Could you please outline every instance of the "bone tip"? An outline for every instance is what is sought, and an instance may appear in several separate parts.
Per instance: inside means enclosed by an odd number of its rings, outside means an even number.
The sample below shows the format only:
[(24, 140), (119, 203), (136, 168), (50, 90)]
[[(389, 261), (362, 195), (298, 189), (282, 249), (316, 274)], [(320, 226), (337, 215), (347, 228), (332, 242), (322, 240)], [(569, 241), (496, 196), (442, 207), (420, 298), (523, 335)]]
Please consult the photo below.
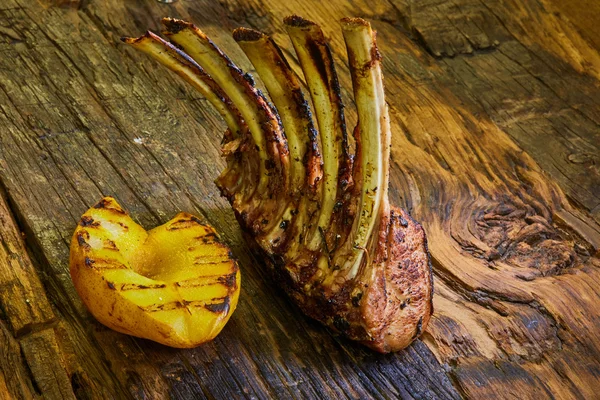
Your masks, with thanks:
[(294, 14), (294, 15), (289, 16), (284, 18), (284, 24), (290, 27), (306, 28), (307, 27), (316, 26), (317, 24), (300, 16)]
[(155, 36), (152, 32), (148, 31), (147, 32), (139, 37), (136, 38), (132, 37), (128, 37), (124, 36), (120, 38), (121, 41), (127, 44), (133, 45), (137, 44), (147, 38), (151, 38)]
[(234, 30), (233, 35), (234, 40), (238, 42), (255, 42), (267, 36), (265, 34), (257, 30), (246, 28), (241, 27)]
[(346, 17), (341, 20), (341, 22), (344, 26), (345, 27), (351, 29), (356, 28), (354, 29), (365, 28), (370, 28), (370, 23), (362, 18)]
[(169, 17), (164, 17), (161, 21), (163, 25), (164, 25), (166, 29), (165, 34), (176, 34), (184, 29), (194, 27), (194, 25), (188, 22), (182, 20)]

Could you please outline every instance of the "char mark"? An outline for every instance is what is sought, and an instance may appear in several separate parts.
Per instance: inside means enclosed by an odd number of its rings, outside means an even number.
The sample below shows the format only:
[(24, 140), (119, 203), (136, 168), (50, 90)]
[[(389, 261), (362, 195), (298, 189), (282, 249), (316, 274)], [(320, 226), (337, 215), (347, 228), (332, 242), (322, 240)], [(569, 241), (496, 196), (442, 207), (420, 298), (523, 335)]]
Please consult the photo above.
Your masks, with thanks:
[(120, 214), (126, 214), (126, 212), (122, 209), (114, 204), (111, 200), (107, 198), (103, 198), (96, 205), (92, 206), (97, 209), (104, 209)]
[(206, 304), (204, 306), (206, 309), (214, 313), (223, 313), (227, 314), (229, 312), (230, 306), (230, 302), (229, 297), (225, 297), (222, 302)]
[(90, 216), (84, 215), (81, 219), (79, 223), (80, 226), (87, 227), (95, 227), (93, 228), (100, 226), (100, 222), (96, 221)]
[(77, 241), (80, 247), (81, 247), (86, 250), (88, 250), (92, 247), (86, 242), (86, 237), (83, 236), (87, 236), (88, 240), (89, 238), (89, 233), (86, 231), (81, 231), (77, 233)]
[(301, 27), (307, 27), (316, 25), (315, 23), (309, 20), (305, 19), (300, 16), (296, 15), (292, 15), (284, 18), (284, 22), (286, 25), (303, 28)]
[(265, 36), (262, 32), (253, 29), (243, 28), (238, 28), (234, 30), (233, 35), (234, 40), (237, 42), (241, 41), (250, 42), (258, 41)]
[(166, 287), (166, 284), (154, 284), (150, 285), (130, 284), (124, 284), (120, 286), (120, 291), (140, 290), (149, 289), (161, 289)]
[(236, 286), (236, 272), (223, 276), (221, 276), (216, 280), (220, 283), (224, 285), (229, 288), (232, 288)]
[(172, 18), (163, 18), (161, 22), (162, 22), (165, 27), (170, 34), (175, 34), (187, 28), (196, 28), (193, 24), (180, 20)]
[(318, 70), (320, 78), (325, 85), (329, 87), (328, 80), (328, 75), (327, 68), (325, 64), (325, 61), (321, 52), (319, 43), (311, 39), (307, 40), (307, 46), (312, 59), (314, 62)]
[(347, 331), (350, 327), (350, 323), (344, 318), (338, 315), (336, 315), (333, 320), (333, 324), (337, 330), (338, 329), (341, 333)]

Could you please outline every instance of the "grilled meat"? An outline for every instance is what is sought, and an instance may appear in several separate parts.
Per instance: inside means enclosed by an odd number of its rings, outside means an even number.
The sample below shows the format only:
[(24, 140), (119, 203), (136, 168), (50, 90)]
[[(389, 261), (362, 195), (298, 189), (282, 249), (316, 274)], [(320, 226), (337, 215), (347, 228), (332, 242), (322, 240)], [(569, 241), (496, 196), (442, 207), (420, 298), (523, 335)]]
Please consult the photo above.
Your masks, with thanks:
[(186, 21), (164, 18), (165, 34), (172, 44), (149, 32), (137, 39), (123, 38), (125, 42), (145, 52), (181, 76), (203, 94), (219, 111), (228, 127), (223, 139), (223, 152), (228, 165), (215, 182), (229, 201), (251, 244), (263, 254), (277, 282), (306, 313), (334, 330), (379, 352), (396, 351), (409, 345), (425, 328), (432, 312), (433, 287), (430, 261), (424, 229), (403, 210), (389, 205), (388, 192), (391, 129), (384, 91), (380, 56), (371, 24), (360, 18), (346, 18), (341, 21), (346, 44), (358, 116), (358, 126), (354, 129), (355, 155), (350, 154), (339, 85), (330, 49), (319, 25), (297, 16), (290, 16), (284, 21), (302, 69), (315, 111), (315, 123), (301, 84), (280, 49), (269, 36), (251, 29), (239, 28), (232, 34), (254, 66), (265, 85), (273, 104), (257, 89), (251, 76), (242, 72), (200, 29)]

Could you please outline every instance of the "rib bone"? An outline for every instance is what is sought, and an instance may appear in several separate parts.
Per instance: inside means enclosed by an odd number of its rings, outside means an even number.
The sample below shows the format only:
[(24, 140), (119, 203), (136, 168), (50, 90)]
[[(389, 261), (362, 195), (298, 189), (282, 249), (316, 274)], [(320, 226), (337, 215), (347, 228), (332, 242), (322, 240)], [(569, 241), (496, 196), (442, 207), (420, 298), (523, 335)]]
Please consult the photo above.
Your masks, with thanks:
[(308, 241), (308, 246), (311, 250), (315, 250), (320, 246), (322, 239), (320, 232), (329, 231), (331, 219), (335, 204), (340, 201), (344, 189), (348, 187), (351, 182), (349, 173), (352, 162), (348, 153), (348, 142), (346, 131), (343, 108), (338, 80), (329, 46), (320, 27), (312, 22), (297, 16), (291, 16), (284, 20), (287, 31), (291, 39), (304, 74), (315, 109), (322, 149), (324, 170), (321, 206), (317, 223), (318, 229), (313, 231)]
[(269, 174), (266, 170), (270, 163), (278, 164), (287, 162), (287, 152), (277, 119), (265, 100), (247, 79), (239, 68), (215, 46), (211, 40), (199, 29), (193, 25), (180, 20), (165, 18), (162, 23), (166, 26), (165, 34), (171, 41), (180, 47), (193, 59), (204, 68), (213, 79), (218, 83), (240, 111), (248, 126), (258, 150), (261, 161), (261, 173), (259, 187), (259, 193), (265, 193)]
[[(271, 38), (255, 30), (239, 29), (233, 35), (258, 71), (276, 107), (272, 109), (248, 78), (196, 27), (183, 21), (164, 19), (168, 37), (187, 53), (188, 57), (152, 35), (126, 41), (156, 58), (194, 85), (219, 109), (229, 127), (224, 146), (229, 166), (216, 183), (229, 200), (242, 227), (249, 232), (250, 242), (265, 258), (279, 284), (306, 313), (331, 328), (380, 352), (396, 351), (409, 345), (426, 327), (432, 312), (433, 283), (426, 238), (422, 227), (403, 210), (388, 205), (390, 123), (384, 92), (380, 55), (377, 49), (375, 35), (368, 22), (357, 18), (342, 19), (342, 26), (347, 49), (359, 122), (354, 132), (356, 147), (354, 161), (349, 153), (339, 86), (330, 50), (322, 32), (313, 22), (292, 15), (284, 21), (300, 62), (315, 109), (319, 131), (317, 135), (301, 86), (282, 53)], [(247, 189), (258, 185), (256, 194)]]
[(228, 167), (221, 174), (218, 180), (224, 183), (223, 187), (228, 189), (227, 196), (231, 198), (232, 202), (241, 203), (252, 194), (256, 186), (251, 178), (257, 174), (251, 172), (257, 169), (247, 157), (242, 163), (236, 162), (231, 156), (239, 147), (247, 129), (246, 125), (239, 111), (219, 86), (194, 60), (171, 44), (151, 32), (146, 32), (146, 34), (138, 38), (122, 38), (122, 41), (147, 54), (177, 74), (199, 91), (213, 106), (220, 114), (226, 123), (229, 129), (224, 140), (224, 148), (228, 154)]
[[(321, 160), (319, 155), (317, 133), (314, 127), (309, 107), (301, 88), (299, 82), (279, 48), (271, 38), (257, 31), (244, 28), (239, 28), (234, 31), (233, 36), (253, 64), (265, 85), (282, 121), (290, 153), (291, 177), (291, 188), (290, 195), (291, 199), (282, 221), (290, 221), (293, 227), (293, 231), (288, 240), (286, 253), (289, 258), (294, 258), (297, 254), (300, 244), (299, 237), (306, 235), (307, 227), (311, 225), (308, 216), (313, 212), (316, 205), (312, 202), (309, 193), (318, 193), (321, 188), (318, 184), (322, 176)], [(274, 240), (279, 233), (275, 231), (270, 234), (269, 239)]]
[(253, 64), (264, 83), (282, 121), (290, 153), (291, 177), (291, 184), (292, 196), (303, 190), (305, 182), (306, 168), (304, 164), (304, 158), (310, 145), (309, 141), (315, 141), (316, 134), (308, 105), (305, 99), (299, 83), (280, 50), (271, 38), (257, 31), (244, 28), (237, 28), (232, 35)]
[(374, 32), (366, 21), (356, 18), (344, 18), (342, 28), (347, 49), (354, 91), (355, 101), (358, 113), (358, 124), (355, 134), (357, 160), (354, 164), (354, 173), (355, 191), (360, 197), (357, 214), (350, 238), (354, 251), (358, 252), (354, 261), (349, 257), (345, 265), (352, 264), (347, 276), (351, 279), (355, 277), (371, 239), (373, 231), (377, 223), (385, 213), (389, 213), (387, 190), (389, 175), (390, 123), (385, 99), (381, 69), (381, 57), (376, 45)]

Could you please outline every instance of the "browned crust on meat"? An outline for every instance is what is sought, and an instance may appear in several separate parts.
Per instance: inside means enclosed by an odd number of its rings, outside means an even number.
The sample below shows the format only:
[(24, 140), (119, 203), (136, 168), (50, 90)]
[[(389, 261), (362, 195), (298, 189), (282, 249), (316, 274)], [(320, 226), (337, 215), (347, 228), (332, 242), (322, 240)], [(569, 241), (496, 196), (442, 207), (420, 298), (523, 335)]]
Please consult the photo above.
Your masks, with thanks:
[(430, 259), (425, 232), (421, 225), (412, 219), (408, 213), (393, 206), (388, 216), (384, 216), (380, 225), (375, 260), (369, 265), (362, 269), (362, 274), (344, 284), (334, 292), (313, 279), (317, 268), (316, 261), (320, 252), (306, 252), (301, 259), (305, 260), (296, 264), (288, 263), (279, 255), (265, 252), (255, 241), (251, 235), (245, 234), (246, 240), (256, 254), (265, 260), (271, 271), (276, 284), (293, 299), (305, 314), (325, 324), (331, 329), (352, 340), (358, 341), (378, 352), (385, 353), (406, 347), (416, 339), (426, 328), (433, 310), (433, 280)]
[[(283, 91), (276, 103), (288, 106), (282, 113), (291, 138), (306, 134), (306, 149), (294, 154), (305, 154), (301, 160), (305, 175), (296, 175), (293, 189), (290, 182), (288, 145), (281, 120), (276, 110), (256, 87), (251, 76), (242, 72), (214, 43), (192, 24), (169, 18), (163, 20), (168, 37), (189, 28), (202, 38), (201, 45), (216, 50), (211, 61), (218, 60), (231, 76), (231, 81), (218, 74), (216, 81), (237, 87), (250, 98), (256, 113), (251, 115), (260, 121), (262, 137), (253, 142), (245, 126), (245, 134), (235, 138), (226, 131), (224, 149), (229, 165), (217, 180), (217, 185), (230, 202), (247, 241), (269, 267), (276, 282), (296, 303), (304, 313), (344, 336), (362, 343), (376, 351), (384, 353), (404, 348), (417, 338), (427, 326), (432, 312), (433, 281), (426, 237), (423, 228), (402, 209), (388, 206), (387, 183), (382, 187), (379, 181), (368, 190), (363, 180), (369, 180), (368, 162), (377, 159), (373, 146), (362, 148), (378, 138), (380, 144), (389, 139), (389, 129), (382, 133), (381, 125), (361, 131), (358, 125), (353, 132), (356, 144), (355, 164), (350, 154), (339, 85), (330, 48), (320, 28), (313, 22), (294, 15), (284, 21), (302, 52), (302, 67), (315, 75), (311, 82), (324, 96), (329, 112), (322, 120), (336, 123), (322, 123), (336, 134), (328, 136), (342, 145), (328, 160), (338, 161), (337, 181), (339, 185), (330, 218), (326, 213), (329, 225), (316, 224), (322, 200), (319, 182), (322, 178), (322, 157), (319, 151), (319, 134), (313, 125), (311, 112), (298, 82), (281, 50), (270, 37), (256, 30), (241, 28), (234, 31), (234, 37), (262, 68), (279, 86), (266, 86), (275, 93)], [(348, 49), (354, 87), (363, 84), (361, 95), (370, 90), (375, 92), (382, 115), (387, 117), (379, 68), (366, 82), (367, 74), (380, 67), (381, 58), (368, 22), (359, 18), (344, 18), (345, 33), (364, 34), (353, 40), (355, 53)], [(358, 242), (353, 242), (365, 191), (382, 197), (369, 227), (372, 231)], [(264, 159), (269, 176), (267, 197), (255, 196), (251, 189), (257, 184), (252, 179), (259, 176)], [(221, 312), (228, 304), (216, 302), (203, 306), (214, 312)], [(359, 102), (359, 114), (369, 116), (369, 101)], [(235, 285), (235, 274), (219, 282), (227, 287)], [(388, 178), (388, 163), (384, 162), (377, 176)], [(180, 55), (180, 49), (166, 49), (181, 57), (181, 63), (196, 62)], [(303, 242), (308, 232), (316, 232), (310, 247)], [(120, 266), (89, 263), (88, 268), (116, 268)], [(304, 121), (301, 128), (289, 122), (291, 114), (295, 122)], [(256, 143), (264, 144), (268, 158)], [(84, 221), (91, 230), (95, 221)], [(349, 268), (345, 259), (356, 260)], [(360, 161), (367, 162), (364, 172)], [(222, 70), (213, 68), (214, 75)], [(85, 245), (84, 236), (79, 243)]]

